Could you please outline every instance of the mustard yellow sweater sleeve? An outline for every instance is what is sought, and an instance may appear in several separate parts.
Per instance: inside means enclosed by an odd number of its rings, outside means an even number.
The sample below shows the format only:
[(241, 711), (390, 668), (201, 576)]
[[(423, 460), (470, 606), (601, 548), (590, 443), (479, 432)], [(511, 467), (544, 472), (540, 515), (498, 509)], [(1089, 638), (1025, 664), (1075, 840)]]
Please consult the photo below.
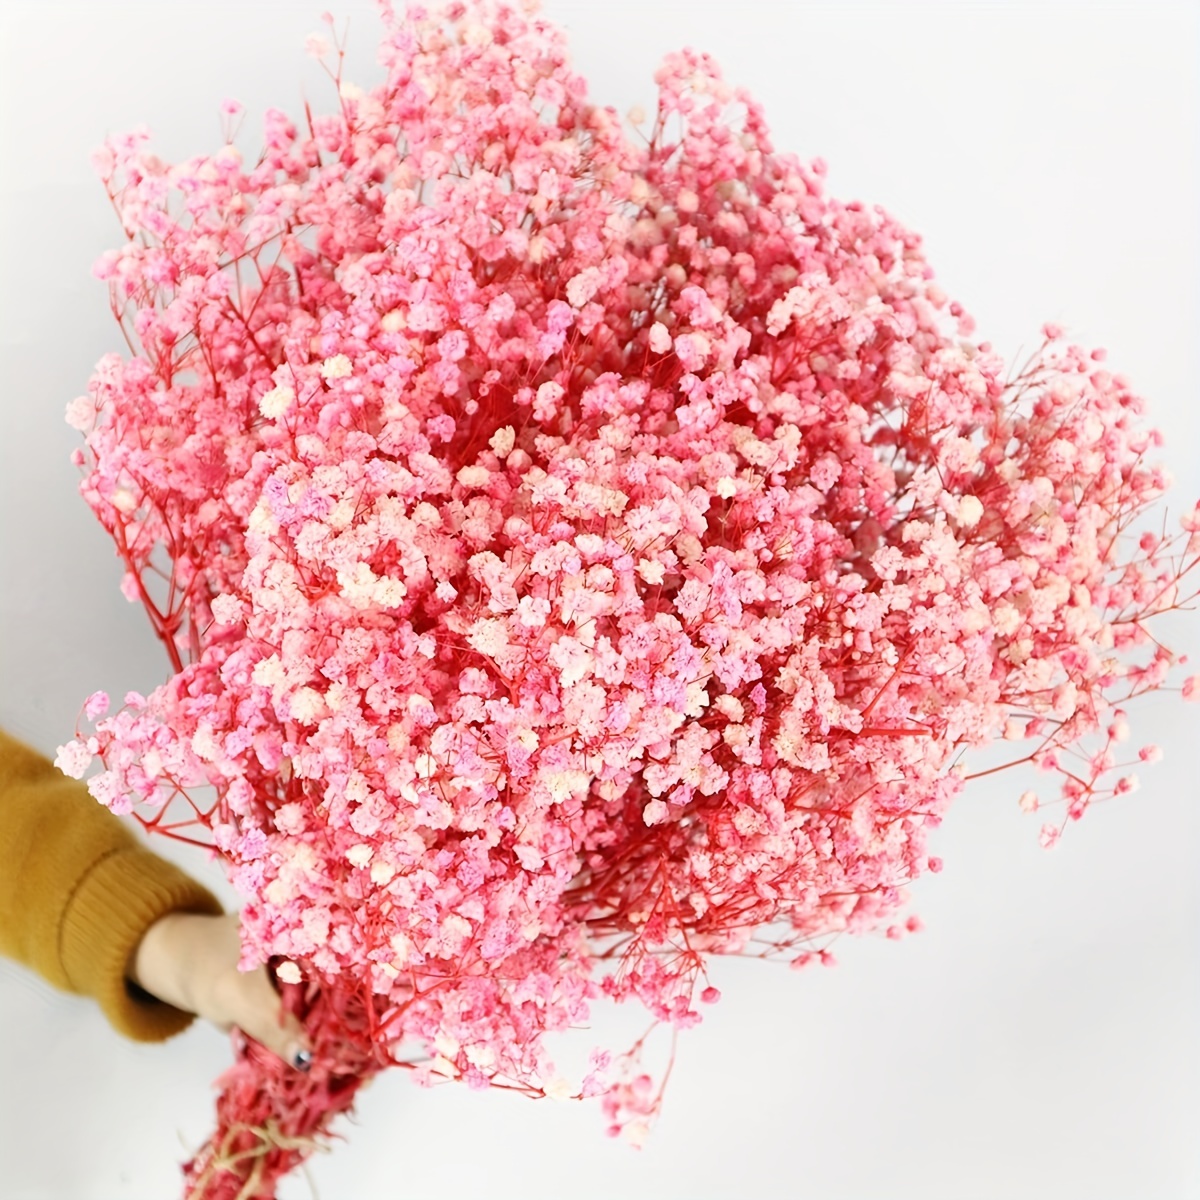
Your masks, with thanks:
[(59, 989), (94, 997), (117, 1032), (138, 1041), (159, 1041), (178, 1033), (192, 1021), (192, 1015), (154, 999), (125, 979), (127, 965), (144, 932), (160, 917), (173, 910), (221, 914), (222, 908), (213, 895), (173, 865), (141, 847), (130, 828), (92, 798), (85, 785), (64, 776), (46, 758), (0, 731), (0, 953), (30, 967)]

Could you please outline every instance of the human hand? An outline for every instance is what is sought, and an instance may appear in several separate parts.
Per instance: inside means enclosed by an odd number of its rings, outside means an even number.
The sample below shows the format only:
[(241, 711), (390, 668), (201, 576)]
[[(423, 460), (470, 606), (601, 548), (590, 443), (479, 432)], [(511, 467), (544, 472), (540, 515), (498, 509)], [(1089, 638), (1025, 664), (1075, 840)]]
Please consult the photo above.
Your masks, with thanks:
[(155, 997), (182, 1010), (199, 1015), (225, 1031), (235, 1026), (297, 1069), (306, 1070), (311, 1062), (310, 1045), (302, 1025), (292, 1014), (286, 1012), (264, 966), (249, 972), (238, 971), (240, 952), (239, 920), (237, 914), (217, 916), (173, 911), (159, 919), (145, 932), (127, 967), (127, 977)]

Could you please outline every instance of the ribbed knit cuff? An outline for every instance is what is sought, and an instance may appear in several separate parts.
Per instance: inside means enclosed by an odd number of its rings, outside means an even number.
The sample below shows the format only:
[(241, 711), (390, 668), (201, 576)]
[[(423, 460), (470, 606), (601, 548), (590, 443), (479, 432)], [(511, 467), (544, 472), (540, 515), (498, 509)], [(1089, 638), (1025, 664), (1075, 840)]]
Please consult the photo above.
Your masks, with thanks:
[(60, 960), (72, 990), (94, 997), (117, 1032), (137, 1041), (162, 1041), (180, 1032), (192, 1022), (193, 1015), (155, 999), (127, 980), (126, 971), (134, 950), (149, 927), (166, 913), (181, 911), (219, 915), (224, 911), (214, 896), (172, 864), (137, 846), (118, 850), (98, 860), (74, 892), (61, 924)]

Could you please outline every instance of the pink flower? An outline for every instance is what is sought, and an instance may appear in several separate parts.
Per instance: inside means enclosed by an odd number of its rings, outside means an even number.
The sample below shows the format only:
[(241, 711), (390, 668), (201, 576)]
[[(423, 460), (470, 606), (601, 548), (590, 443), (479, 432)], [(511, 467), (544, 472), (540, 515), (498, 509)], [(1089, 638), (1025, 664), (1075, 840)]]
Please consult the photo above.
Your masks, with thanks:
[(54, 765), (67, 776), (78, 780), (83, 777), (92, 761), (93, 757), (84, 743), (77, 739), (58, 747)]
[[(98, 162), (130, 239), (99, 263), (138, 353), (105, 356), (69, 417), (85, 438), (83, 492), (124, 559), (123, 594), (144, 604), (171, 663), (167, 682), (110, 717), (98, 695), (84, 705), (96, 732), (60, 748), (60, 767), (79, 776), (100, 757), (91, 792), (117, 812), (156, 813), (180, 790), (195, 812), (184, 836), (210, 842), (245, 899), (244, 957), (282, 962), (276, 974), (318, 1046), (311, 1087), (252, 1054), (225, 1083), (217, 1137), (189, 1168), (198, 1181), (231, 1130), (283, 1126), (305, 1145), (354, 1095), (319, 1081), (367, 1078), (404, 1039), (429, 1049), (420, 1077), (563, 1094), (544, 1035), (583, 1023), (597, 998), (643, 1004), (657, 1022), (688, 1029), (719, 993), (704, 982), (708, 954), (743, 952), (766, 927), (792, 965), (834, 962), (824, 944), (836, 933), (920, 928), (898, 917), (906, 881), (943, 865), (927, 843), (982, 749), (995, 743), (1057, 780), (1073, 818), (1096, 796), (1132, 792), (1132, 776), (1112, 781), (1129, 698), (1166, 686), (1173, 661), (1145, 632), (1161, 608), (1183, 604), (1184, 540), (1114, 538), (1152, 510), (1166, 486), (1129, 386), (1049, 324), (1036, 357), (1016, 379), (934, 282), (917, 237), (884, 211), (827, 195), (824, 164), (777, 155), (753, 100), (729, 130), (730, 89), (709, 57), (688, 49), (668, 56), (655, 79), (673, 142), (629, 140), (569, 69), (562, 34), (521, 7), (474, 0), (433, 14), (385, 17), (381, 80), (363, 89), (336, 75), (330, 106), (299, 128), (273, 110), (259, 160), (227, 147), (173, 166), (150, 156), (141, 135), (113, 138)], [(608, 1125), (640, 1144), (662, 1097), (631, 1053), (610, 1075), (595, 1063), (581, 1094), (600, 1096)], [(301, 1158), (288, 1147), (271, 1161), (263, 1187)], [(332, 66), (332, 45), (314, 37), (308, 48)]]

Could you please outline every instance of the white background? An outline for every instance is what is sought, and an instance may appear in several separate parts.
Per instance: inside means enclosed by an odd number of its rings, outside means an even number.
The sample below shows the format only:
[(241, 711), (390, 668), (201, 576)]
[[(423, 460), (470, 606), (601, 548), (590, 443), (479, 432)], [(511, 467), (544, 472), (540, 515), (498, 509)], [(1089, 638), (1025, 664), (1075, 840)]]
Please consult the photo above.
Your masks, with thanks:
[[(916, 889), (927, 932), (896, 945), (875, 937), (838, 945), (839, 968), (798, 974), (760, 963), (716, 964), (713, 974), (725, 997), (683, 1040), (663, 1119), (641, 1154), (604, 1138), (597, 1108), (412, 1087), (402, 1076), (380, 1078), (363, 1097), (348, 1142), (312, 1165), (321, 1198), (721, 1200), (795, 1198), (1173, 1200), (1200, 1195), (1200, 960), (1197, 955), (1200, 710), (1164, 696), (1133, 710), (1134, 744), (1154, 739), (1168, 751), (1136, 795), (1094, 810), (1049, 854), (1036, 845), (1040, 818), (1022, 816), (1015, 799), (1028, 782), (1010, 772), (968, 791), (934, 841), (947, 869)], [(662, 53), (687, 43), (716, 53), (729, 77), (765, 100), (778, 147), (828, 159), (833, 193), (880, 203), (922, 234), (941, 281), (1007, 356), (1032, 345), (1043, 320), (1061, 320), (1080, 341), (1101, 346), (1150, 402), (1178, 483), (1175, 513), (1200, 496), (1200, 429), (1197, 418), (1197, 59), (1200, 10), (1195, 4), (837, 3), (548, 0), (547, 13), (570, 29), (576, 62), (600, 102), (653, 107), (652, 72)], [(318, 2), (25, 2), (8, 7), (3, 19), (2, 280), (0, 435), (0, 724), (49, 751), (71, 734), (81, 700), (93, 690), (151, 689), (166, 669), (143, 615), (118, 596), (119, 569), (107, 540), (78, 496), (68, 456), (77, 439), (61, 417), (100, 354), (121, 344), (89, 265), (119, 233), (86, 157), (106, 133), (149, 122), (165, 158), (217, 148), (219, 101), (236, 96), (249, 110), (242, 145), (252, 147), (266, 105), (300, 111), (301, 84), (319, 109), (330, 97), (301, 43), (318, 25)], [(178, 1192), (176, 1162), (209, 1128), (210, 1082), (230, 1056), (224, 1037), (203, 1026), (164, 1046), (123, 1042), (86, 1001), (58, 994), (12, 964), (0, 964), (0, 1194), (12, 1200), (164, 1200)], [(351, 17), (351, 80), (372, 84), (376, 19), (369, 1), (341, 0), (335, 15)], [(1200, 616), (1169, 624), (1170, 641), (1200, 659)], [(599, 1014), (577, 1050), (632, 1028)], [(280, 1193), (287, 1200), (311, 1194), (299, 1176)], [(189, 857), (186, 865), (212, 882), (215, 868)]]

